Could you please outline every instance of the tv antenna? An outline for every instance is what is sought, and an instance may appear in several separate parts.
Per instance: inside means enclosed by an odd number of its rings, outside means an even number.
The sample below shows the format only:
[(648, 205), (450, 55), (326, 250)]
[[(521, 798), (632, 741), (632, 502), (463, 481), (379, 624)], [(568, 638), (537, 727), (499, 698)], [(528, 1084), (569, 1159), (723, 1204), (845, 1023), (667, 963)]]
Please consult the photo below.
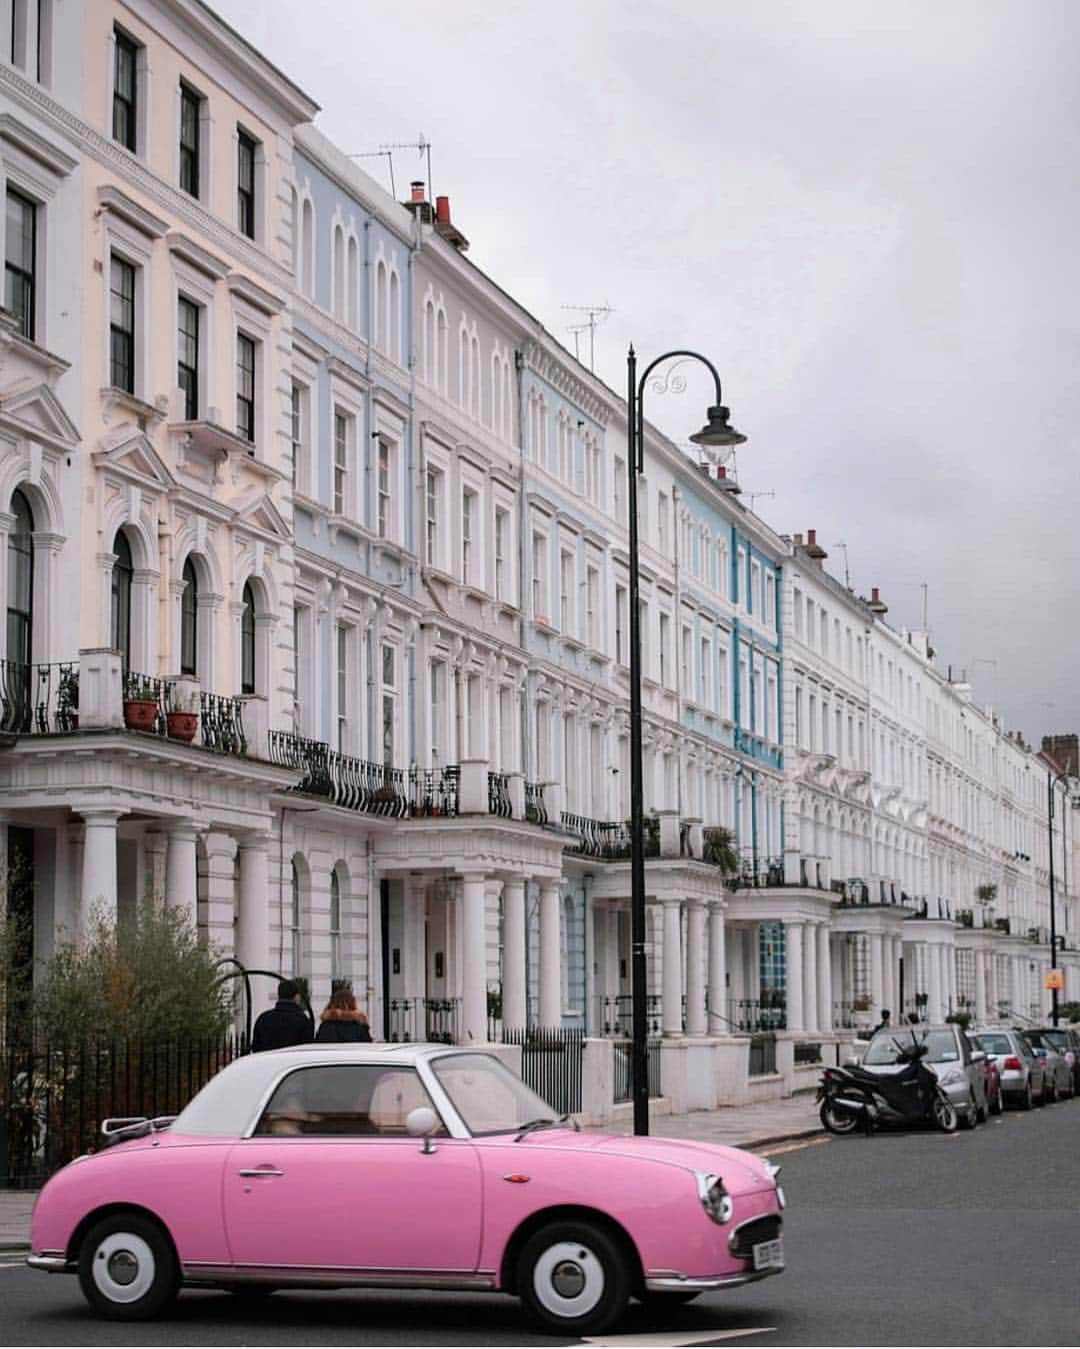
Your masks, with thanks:
[(417, 142), (381, 144), (376, 151), (351, 153), (346, 156), (352, 159), (375, 158), (385, 158), (388, 162), (391, 196), (397, 197), (395, 186), (392, 155), (395, 150), (416, 149), (422, 158), (426, 156), (427, 185), (428, 200), (434, 201), (434, 195), (431, 177), (431, 143), (421, 130)]
[(750, 510), (754, 511), (754, 502), (759, 498), (774, 498), (776, 494), (774, 490), (766, 490), (746, 493), (749, 503)]
[(589, 331), (589, 368), (592, 373), (595, 369), (595, 330), (614, 310), (608, 305), (573, 305), (563, 304), (562, 309), (584, 314), (588, 317), (583, 322), (569, 326), (569, 330), (574, 336), (575, 359), (580, 361), (580, 334)]
[(845, 588), (851, 590), (848, 556), (848, 547), (844, 541), (838, 541), (831, 546), (843, 550), (844, 568), (844, 580)]

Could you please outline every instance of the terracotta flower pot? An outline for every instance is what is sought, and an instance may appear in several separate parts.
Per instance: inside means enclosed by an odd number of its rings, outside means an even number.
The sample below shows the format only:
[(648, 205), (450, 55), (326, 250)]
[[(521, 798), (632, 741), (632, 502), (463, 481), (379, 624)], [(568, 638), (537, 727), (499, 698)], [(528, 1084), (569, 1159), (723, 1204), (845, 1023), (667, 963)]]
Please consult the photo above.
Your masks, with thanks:
[(198, 729), (199, 717), (197, 713), (177, 711), (171, 711), (166, 714), (168, 736), (185, 742), (192, 742)]
[(130, 728), (146, 731), (153, 729), (158, 713), (158, 705), (156, 701), (132, 699), (124, 701), (123, 705), (125, 725)]

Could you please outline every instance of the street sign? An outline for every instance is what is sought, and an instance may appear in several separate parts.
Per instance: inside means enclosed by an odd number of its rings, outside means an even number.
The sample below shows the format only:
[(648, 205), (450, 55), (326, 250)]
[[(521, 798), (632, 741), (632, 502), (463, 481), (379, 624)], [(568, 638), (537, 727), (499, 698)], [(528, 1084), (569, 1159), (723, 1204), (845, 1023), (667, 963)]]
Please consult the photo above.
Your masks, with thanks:
[(1044, 979), (1044, 985), (1047, 990), (1052, 990), (1063, 991), (1065, 986), (1064, 971), (1060, 969), (1052, 969), (1045, 974)]

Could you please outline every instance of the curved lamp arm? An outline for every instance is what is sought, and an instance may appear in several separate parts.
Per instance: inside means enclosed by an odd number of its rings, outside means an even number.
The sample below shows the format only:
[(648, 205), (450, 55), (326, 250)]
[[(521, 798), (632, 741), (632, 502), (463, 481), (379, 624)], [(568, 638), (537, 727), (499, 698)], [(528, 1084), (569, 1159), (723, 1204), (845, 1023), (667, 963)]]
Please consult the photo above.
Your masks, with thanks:
[[(693, 359), (704, 365), (712, 374), (715, 386), (715, 405), (719, 407), (722, 403), (721, 381), (717, 369), (709, 359), (698, 352), (682, 349), (674, 349), (655, 358), (643, 371), (638, 381), (635, 396), (636, 472), (643, 472), (644, 437), (643, 432), (643, 399), (646, 382), (649, 376), (656, 367), (664, 362), (673, 358), (682, 358)], [(636, 357), (632, 344), (630, 350), (631, 358)]]

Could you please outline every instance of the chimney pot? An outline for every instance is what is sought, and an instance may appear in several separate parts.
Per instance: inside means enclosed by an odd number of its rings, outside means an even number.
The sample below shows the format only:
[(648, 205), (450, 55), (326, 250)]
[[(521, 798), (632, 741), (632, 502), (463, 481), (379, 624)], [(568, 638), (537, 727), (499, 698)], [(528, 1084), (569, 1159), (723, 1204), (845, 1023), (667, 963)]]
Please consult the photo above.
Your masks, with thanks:
[(808, 546), (812, 547), (816, 546), (816, 529), (810, 529), (807, 533)]
[(720, 481), (725, 480), (727, 476), (726, 467), (720, 464), (717, 469), (717, 476)]
[(794, 541), (796, 546), (799, 547), (803, 546), (803, 533), (796, 533), (794, 536)]
[(444, 195), (436, 197), (436, 219), (441, 222), (449, 223), (451, 219), (449, 196)]
[(411, 201), (419, 203), (425, 201), (425, 185), (423, 180), (413, 180), (411, 183)]
[(879, 587), (873, 587), (871, 596), (872, 602), (876, 603), (880, 602)]

